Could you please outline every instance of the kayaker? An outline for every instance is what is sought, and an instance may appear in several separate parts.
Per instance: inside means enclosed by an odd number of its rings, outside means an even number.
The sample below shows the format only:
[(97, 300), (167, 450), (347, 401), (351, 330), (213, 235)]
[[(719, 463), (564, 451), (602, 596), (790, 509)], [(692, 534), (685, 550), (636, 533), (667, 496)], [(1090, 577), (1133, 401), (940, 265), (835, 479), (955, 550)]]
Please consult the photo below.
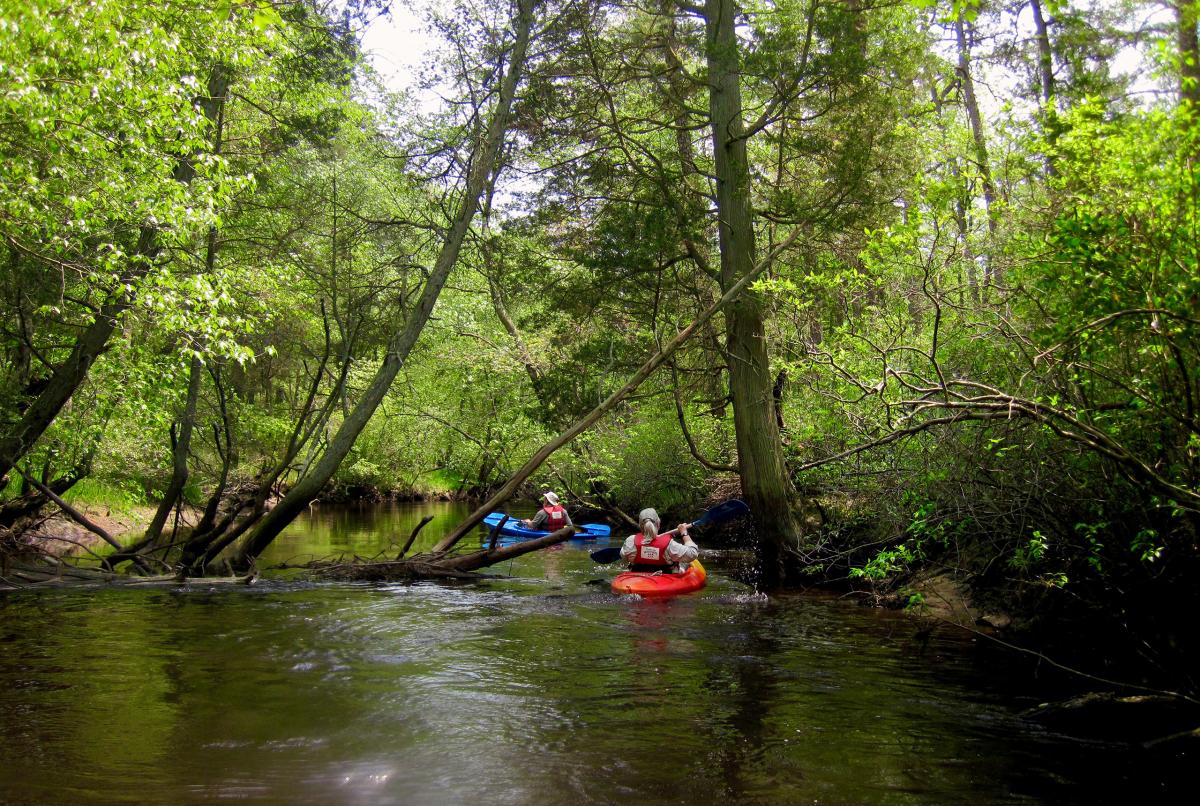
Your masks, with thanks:
[(560, 504), (558, 496), (553, 491), (547, 491), (541, 495), (542, 508), (533, 518), (521, 521), (528, 529), (543, 530), (554, 532), (564, 527), (573, 525), (567, 510)]
[(676, 528), (680, 541), (674, 540), (672, 532), (659, 535), (660, 519), (655, 509), (647, 508), (641, 511), (638, 518), (640, 533), (627, 537), (621, 549), (621, 558), (630, 564), (630, 571), (646, 572), (681, 573), (698, 555), (698, 548), (688, 533), (690, 523), (682, 523)]

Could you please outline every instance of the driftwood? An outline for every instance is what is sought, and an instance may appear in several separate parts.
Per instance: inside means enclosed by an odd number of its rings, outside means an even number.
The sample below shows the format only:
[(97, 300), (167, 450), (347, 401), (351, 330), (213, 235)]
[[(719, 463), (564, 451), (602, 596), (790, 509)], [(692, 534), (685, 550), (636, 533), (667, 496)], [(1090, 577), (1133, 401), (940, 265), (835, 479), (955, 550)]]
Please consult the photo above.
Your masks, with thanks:
[[(497, 547), (493, 535), (487, 548), (463, 553), (435, 552), (417, 554), (409, 558), (390, 561), (314, 562), (301, 566), (318, 578), (365, 581), (384, 581), (426, 579), (480, 579), (486, 577), (474, 571), (535, 551), (564, 542), (576, 534), (577, 527), (568, 526), (543, 537)], [(137, 577), (117, 572), (82, 567), (52, 560), (38, 563), (10, 561), (0, 571), (0, 590), (71, 585), (118, 585), (126, 587), (163, 586), (210, 586), (224, 584), (251, 584), (257, 575), (219, 577), (211, 576), (186, 578), (176, 575), (166, 575)]]
[(397, 561), (402, 560), (415, 540), (418, 534), (424, 526), (428, 524), (434, 517), (433, 515), (426, 515), (414, 528), (411, 532), (406, 542), (396, 558)]
[(128, 587), (166, 587), (232, 585), (249, 585), (256, 579), (256, 573), (238, 577), (199, 577), (182, 580), (175, 575), (161, 575), (140, 577), (118, 572), (75, 566), (65, 562), (53, 560), (34, 562), (9, 560), (0, 570), (0, 590), (11, 590), (24, 588), (105, 585)]
[(568, 526), (546, 536), (506, 546), (495, 547), (493, 540), (486, 549), (463, 553), (436, 552), (417, 554), (407, 559), (379, 562), (358, 561), (330, 563), (326, 562), (310, 563), (304, 567), (318, 577), (329, 579), (369, 581), (387, 581), (438, 578), (469, 579), (483, 578), (475, 571), (522, 555), (564, 542), (576, 534), (576, 527)]

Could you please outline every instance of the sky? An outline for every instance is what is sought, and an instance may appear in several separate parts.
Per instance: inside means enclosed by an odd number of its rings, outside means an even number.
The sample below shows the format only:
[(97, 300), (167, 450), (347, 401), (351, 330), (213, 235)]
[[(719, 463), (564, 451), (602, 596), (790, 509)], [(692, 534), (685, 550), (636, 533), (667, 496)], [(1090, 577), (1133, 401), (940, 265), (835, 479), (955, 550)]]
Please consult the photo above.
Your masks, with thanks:
[[(427, 58), (436, 42), (433, 35), (425, 29), (422, 10), (441, 0), (392, 0), (389, 12), (373, 20), (362, 37), (363, 46), (377, 71), (391, 90), (411, 93), (421, 112), (433, 112), (440, 106), (442, 100), (436, 91), (416, 90), (416, 80), (420, 66)], [(1000, 113), (1003, 99), (1014, 97), (1013, 76), (1005, 74), (985, 75), (987, 67), (984, 62), (975, 66), (981, 73), (978, 88), (981, 103), (989, 117)], [(1135, 80), (1131, 91), (1138, 94), (1151, 93), (1159, 89), (1144, 60), (1145, 56), (1133, 48), (1127, 48), (1116, 57), (1113, 67), (1118, 71), (1135, 75)], [(1142, 25), (1169, 21), (1169, 11), (1163, 7), (1151, 6), (1142, 12)], [(1013, 23), (1028, 36), (1032, 36), (1032, 22), (1026, 10)], [(953, 62), (955, 57), (951, 43), (947, 43), (946, 58)], [(1081, 0), (1085, 4), (1112, 0)], [(999, 92), (1000, 98), (993, 96), (991, 92)]]
[(411, 7), (415, 4), (401, 1), (391, 3), (391, 12), (375, 19), (367, 29), (363, 37), (363, 46), (374, 66), (392, 90), (412, 90), (415, 75), (421, 63), (427, 56), (431, 42), (431, 35), (423, 30), (423, 23), (418, 13)]

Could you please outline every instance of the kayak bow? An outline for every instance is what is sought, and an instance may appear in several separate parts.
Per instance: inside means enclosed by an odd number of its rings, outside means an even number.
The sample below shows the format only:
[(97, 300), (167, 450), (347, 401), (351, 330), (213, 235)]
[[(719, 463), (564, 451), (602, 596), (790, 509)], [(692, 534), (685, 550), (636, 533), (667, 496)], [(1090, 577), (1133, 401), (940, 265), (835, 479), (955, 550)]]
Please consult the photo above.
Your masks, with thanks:
[(638, 572), (630, 571), (624, 572), (615, 577), (611, 586), (613, 592), (620, 594), (637, 594), (643, 597), (666, 597), (695, 591), (704, 587), (706, 583), (706, 572), (699, 560), (694, 560), (684, 573)]

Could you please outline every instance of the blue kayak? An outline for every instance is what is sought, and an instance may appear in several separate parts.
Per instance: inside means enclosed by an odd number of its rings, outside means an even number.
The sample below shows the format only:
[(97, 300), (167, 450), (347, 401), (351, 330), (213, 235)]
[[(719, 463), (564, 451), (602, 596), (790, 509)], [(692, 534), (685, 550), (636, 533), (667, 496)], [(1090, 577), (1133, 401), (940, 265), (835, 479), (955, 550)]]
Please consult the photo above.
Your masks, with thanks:
[[(500, 530), (500, 535), (529, 539), (543, 537), (551, 533), (544, 530), (534, 530), (523, 527), (521, 519), (510, 517)], [(611, 528), (605, 524), (587, 523), (575, 525), (579, 529), (573, 539), (608, 538), (611, 533)], [(482, 522), (489, 531), (496, 527), (504, 517), (506, 513), (494, 512), (485, 517)]]

